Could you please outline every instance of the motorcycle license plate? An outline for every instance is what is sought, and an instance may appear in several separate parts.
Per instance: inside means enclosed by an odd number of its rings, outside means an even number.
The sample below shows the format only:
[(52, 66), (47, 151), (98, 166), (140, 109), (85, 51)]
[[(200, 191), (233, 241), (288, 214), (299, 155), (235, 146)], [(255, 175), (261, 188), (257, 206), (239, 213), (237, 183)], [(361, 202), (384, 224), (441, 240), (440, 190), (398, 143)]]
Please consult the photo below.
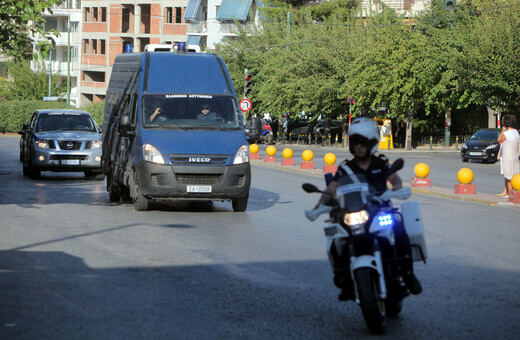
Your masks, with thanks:
[(205, 186), (199, 185), (201, 186), (193, 185), (188, 185), (187, 188), (187, 192), (192, 193), (211, 193), (212, 191), (212, 187), (210, 186)]
[(61, 163), (63, 165), (79, 165), (80, 163), (80, 161), (78, 160), (62, 160)]

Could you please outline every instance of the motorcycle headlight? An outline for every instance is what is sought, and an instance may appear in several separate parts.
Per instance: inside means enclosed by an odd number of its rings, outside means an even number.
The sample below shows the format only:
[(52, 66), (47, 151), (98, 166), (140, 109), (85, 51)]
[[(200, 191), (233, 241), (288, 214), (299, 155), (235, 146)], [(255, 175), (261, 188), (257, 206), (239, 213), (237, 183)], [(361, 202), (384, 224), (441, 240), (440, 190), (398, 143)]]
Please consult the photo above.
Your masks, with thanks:
[(498, 148), (499, 146), (499, 144), (493, 144), (488, 146), (484, 149), (486, 150), (489, 150)]
[(149, 144), (145, 144), (144, 147), (144, 159), (149, 162), (160, 164), (165, 164), (164, 160), (161, 154), (153, 145)]
[(43, 149), (47, 149), (49, 148), (49, 144), (47, 140), (41, 140), (35, 139), (35, 144), (38, 148)]
[(346, 225), (350, 227), (355, 234), (362, 232), (364, 223), (368, 221), (369, 217), (367, 211), (363, 210), (360, 211), (351, 213), (346, 213), (344, 216), (344, 222)]
[(248, 163), (249, 161), (249, 154), (248, 149), (246, 145), (242, 145), (238, 150), (235, 156), (233, 164), (239, 164)]

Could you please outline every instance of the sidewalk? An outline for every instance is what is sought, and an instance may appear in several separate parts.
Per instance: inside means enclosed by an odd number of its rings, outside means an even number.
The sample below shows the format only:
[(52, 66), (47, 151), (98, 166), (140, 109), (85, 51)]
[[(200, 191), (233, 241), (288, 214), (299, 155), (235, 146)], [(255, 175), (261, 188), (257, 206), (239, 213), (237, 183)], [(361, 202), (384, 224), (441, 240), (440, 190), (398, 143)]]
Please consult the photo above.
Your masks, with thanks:
[[(507, 201), (507, 199), (497, 197), (493, 195), (480, 193), (474, 194), (455, 194), (455, 188), (445, 188), (437, 186), (428, 187), (412, 187), (412, 192), (419, 194), (451, 199), (494, 206), (510, 207), (520, 209), (520, 204), (515, 204)], [(281, 165), (281, 161), (271, 162), (264, 162), (263, 157), (261, 160), (251, 160), (251, 164), (255, 166), (260, 166), (274, 168), (279, 170), (319, 177), (323, 177), (324, 173), (322, 168), (310, 169), (301, 169), (300, 164), (296, 164), (292, 166)], [(411, 183), (402, 181), (404, 186), (411, 186)]]

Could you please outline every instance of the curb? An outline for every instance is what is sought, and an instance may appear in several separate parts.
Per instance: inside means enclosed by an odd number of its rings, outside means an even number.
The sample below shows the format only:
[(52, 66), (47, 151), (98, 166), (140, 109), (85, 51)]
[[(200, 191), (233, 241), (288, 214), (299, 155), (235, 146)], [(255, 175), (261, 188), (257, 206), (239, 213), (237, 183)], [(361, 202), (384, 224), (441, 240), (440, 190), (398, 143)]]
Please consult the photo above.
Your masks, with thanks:
[[(482, 204), (492, 206), (500, 206), (517, 208), (517, 205), (509, 202), (499, 202), (483, 198), (480, 198), (472, 196), (460, 195), (440, 192), (430, 189), (416, 188), (412, 187), (412, 192), (415, 193), (429, 196), (433, 196), (467, 202)], [(277, 162), (278, 163), (264, 163), (263, 160), (250, 160), (251, 164), (268, 168), (274, 168), (285, 171), (317, 177), (323, 177), (323, 169), (306, 170), (298, 168), (297, 165), (293, 166), (283, 166)], [(411, 183), (403, 182), (404, 185), (411, 186)]]

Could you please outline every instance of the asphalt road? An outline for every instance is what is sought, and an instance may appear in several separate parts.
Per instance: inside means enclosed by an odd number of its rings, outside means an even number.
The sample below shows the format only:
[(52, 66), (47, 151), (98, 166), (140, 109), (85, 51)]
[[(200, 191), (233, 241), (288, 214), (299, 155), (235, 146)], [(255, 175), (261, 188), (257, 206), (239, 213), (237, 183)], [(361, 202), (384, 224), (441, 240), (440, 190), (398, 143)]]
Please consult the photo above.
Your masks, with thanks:
[[(132, 205), (109, 203), (104, 181), (85, 180), (81, 174), (44, 172), (41, 180), (31, 180), (22, 176), (16, 138), (0, 136), (0, 339), (347, 339), (376, 338), (367, 331), (358, 306), (351, 302), (338, 302), (326, 254), (321, 220), (311, 223), (304, 218), (303, 209), (313, 206), (318, 197), (302, 193), (301, 184), (306, 181), (322, 186), (323, 180), (317, 177), (253, 165), (253, 180), (248, 210), (244, 213), (234, 213), (229, 202), (183, 202), (155, 204), (152, 211), (136, 212)], [(519, 333), (520, 300), (517, 291), (520, 284), (520, 234), (518, 209), (485, 205), (414, 194), (421, 205), (430, 257), (427, 264), (416, 263), (416, 272), (423, 284), (424, 293), (406, 299), (400, 316), (390, 320), (385, 338), (414, 339), (516, 339)]]

